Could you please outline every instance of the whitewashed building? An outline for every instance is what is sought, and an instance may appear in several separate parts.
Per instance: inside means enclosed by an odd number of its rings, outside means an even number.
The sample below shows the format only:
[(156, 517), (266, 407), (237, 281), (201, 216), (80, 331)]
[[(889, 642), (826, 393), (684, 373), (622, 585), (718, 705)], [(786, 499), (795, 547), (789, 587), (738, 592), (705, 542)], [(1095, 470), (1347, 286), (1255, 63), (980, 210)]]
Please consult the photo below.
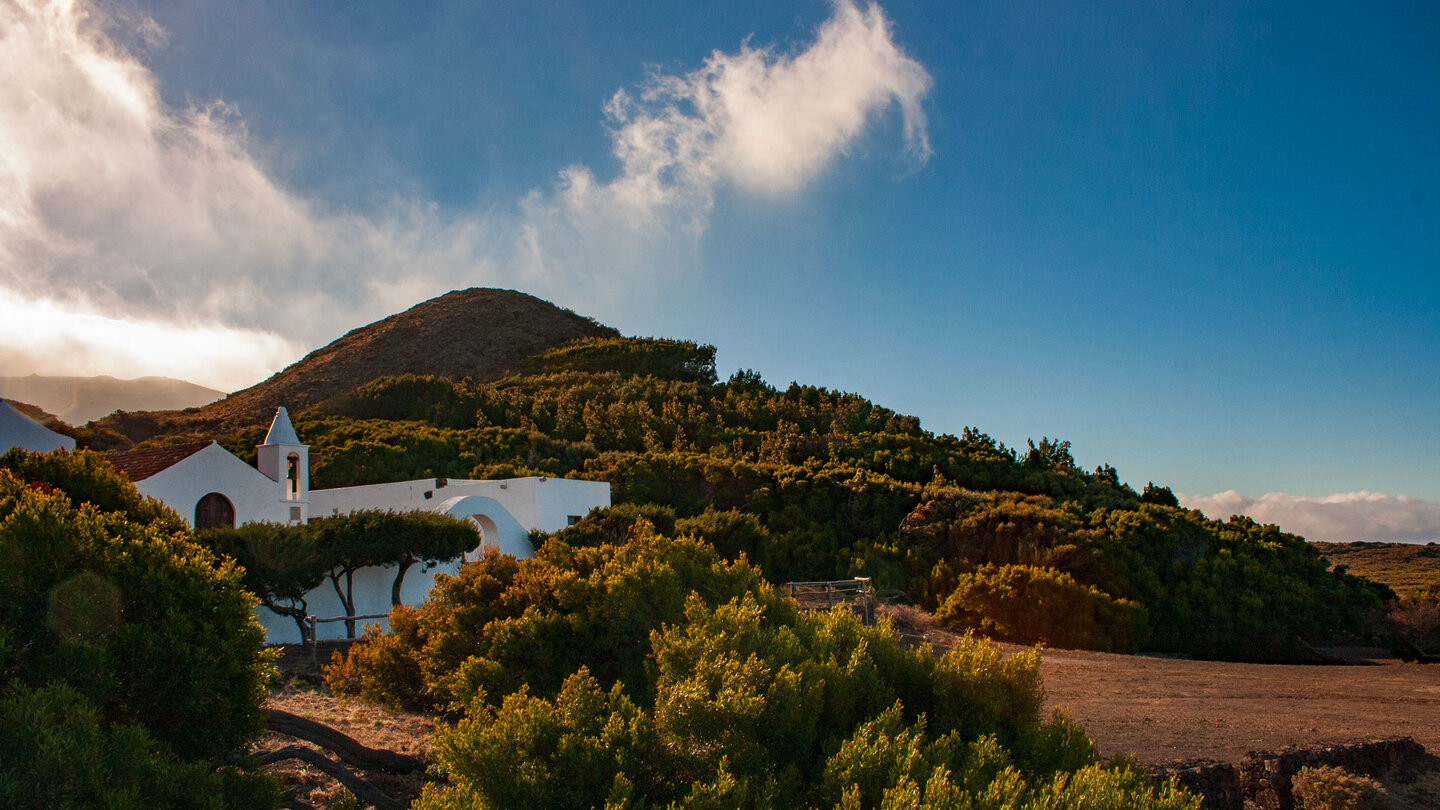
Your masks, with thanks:
[[(313, 518), (370, 509), (439, 512), (469, 520), (477, 529), (477, 543), (471, 557), (490, 547), (524, 559), (535, 554), (527, 536), (533, 530), (552, 532), (572, 524), (596, 507), (610, 506), (610, 485), (605, 482), (536, 477), (501, 480), (477, 480), (437, 478), (320, 490), (309, 489), (308, 446), (300, 441), (284, 407), (278, 409), (263, 443), (257, 447), (257, 464), (254, 468), (212, 441), (110, 453), (105, 458), (130, 477), (140, 492), (168, 504), (195, 527), (233, 526), (251, 522), (303, 523)], [(354, 577), (357, 615), (388, 613), (394, 567), (362, 569)], [(412, 569), (406, 576), (401, 596), (405, 604), (419, 604), (429, 592), (436, 573), (456, 573), (465, 556), (428, 570)], [(257, 613), (271, 643), (300, 641), (294, 622), (261, 606)], [(328, 582), (306, 595), (310, 613), (324, 619), (344, 615), (343, 605)], [(344, 638), (344, 624), (320, 623), (317, 634), (320, 639)]]
[(47, 452), (57, 449), (73, 450), (76, 444), (74, 439), (51, 430), (13, 406), (9, 401), (0, 398), (0, 449), (6, 450), (17, 447), (36, 452)]

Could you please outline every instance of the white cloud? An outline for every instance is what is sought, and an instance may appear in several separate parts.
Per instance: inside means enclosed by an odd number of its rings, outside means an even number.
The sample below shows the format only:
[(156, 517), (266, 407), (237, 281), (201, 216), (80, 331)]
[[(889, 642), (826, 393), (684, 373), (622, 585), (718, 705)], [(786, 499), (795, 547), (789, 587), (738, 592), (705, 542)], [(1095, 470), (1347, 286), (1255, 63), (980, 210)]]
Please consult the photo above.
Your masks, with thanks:
[[(153, 73), (108, 34), (120, 24), (148, 48), (163, 47), (167, 36), (152, 20), (132, 13), (113, 18), (86, 0), (9, 0), (0, 3), (0, 192), (0, 289), (9, 312), (49, 313), (52, 327), (7, 345), (5, 362), (50, 371), (57, 356), (89, 359), (71, 373), (116, 373), (116, 367), (148, 362), (128, 347), (142, 344), (122, 324), (173, 330), (172, 347), (205, 330), (232, 338), (223, 388), (254, 382), (238, 369), (274, 364), (276, 347), (311, 347), (356, 325), (460, 285), (513, 286), (572, 302), (592, 300), (631, 281), (693, 262), (695, 241), (704, 233), (716, 190), (725, 183), (750, 192), (785, 194), (802, 188), (841, 156), (885, 109), (899, 105), (908, 152), (921, 162), (930, 154), (921, 102), (930, 81), (923, 68), (896, 48), (881, 10), (840, 0), (809, 46), (792, 54), (745, 45), (736, 53), (715, 52), (700, 69), (685, 75), (655, 75), (634, 93), (619, 92), (608, 106), (619, 173), (605, 181), (583, 166), (565, 168), (553, 189), (535, 190), (511, 209), (447, 212), (423, 201), (398, 200), (380, 212), (328, 212), (275, 182), (253, 155), (240, 113), (219, 100), (179, 111), (162, 102)], [(197, 380), (215, 365), (198, 353), (187, 367), (170, 364), (173, 374)], [(155, 373), (168, 360), (158, 356), (141, 373)]]
[(1419, 542), (1440, 541), (1440, 503), (1399, 495), (1390, 495), (1365, 491), (1334, 494), (1319, 498), (1276, 493), (1255, 497), (1241, 495), (1233, 490), (1210, 495), (1177, 495), (1183, 507), (1202, 510), (1208, 517), (1224, 520), (1233, 515), (1246, 515), (1262, 523), (1276, 524), (1286, 531), (1319, 541), (1396, 541)]
[(623, 167), (619, 178), (597, 185), (583, 166), (566, 170), (562, 202), (573, 210), (612, 210), (632, 227), (651, 226), (669, 208), (684, 214), (680, 221), (702, 228), (717, 186), (726, 182), (749, 191), (780, 195), (800, 190), (848, 148), (874, 116), (896, 103), (900, 108), (908, 152), (921, 163), (931, 155), (921, 103), (932, 81), (920, 64), (900, 51), (891, 38), (888, 22), (878, 6), (859, 8), (847, 0), (838, 0), (832, 17), (819, 28), (814, 42), (795, 55), (744, 45), (738, 53), (713, 52), (702, 68), (682, 76), (654, 74), (638, 92), (618, 91), (605, 108), (612, 123), (615, 153)]
[(9, 375), (42, 374), (87, 376), (102, 368), (113, 377), (125, 378), (154, 375), (175, 377), (223, 390), (236, 379), (257, 381), (296, 357), (301, 348), (275, 335), (257, 331), (213, 325), (181, 325), (143, 320), (120, 320), (91, 312), (78, 312), (47, 301), (25, 301), (0, 288), (0, 367)]

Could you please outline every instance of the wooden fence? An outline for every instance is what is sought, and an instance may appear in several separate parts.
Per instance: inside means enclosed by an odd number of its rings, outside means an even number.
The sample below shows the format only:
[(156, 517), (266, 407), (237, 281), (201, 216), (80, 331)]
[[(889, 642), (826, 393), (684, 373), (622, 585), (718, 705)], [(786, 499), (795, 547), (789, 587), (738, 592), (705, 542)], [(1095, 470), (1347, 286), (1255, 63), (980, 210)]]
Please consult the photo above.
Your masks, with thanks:
[(870, 578), (859, 577), (849, 580), (810, 582), (791, 582), (781, 586), (806, 610), (828, 610), (838, 605), (847, 605), (860, 616), (864, 624), (871, 625), (875, 622), (876, 593)]

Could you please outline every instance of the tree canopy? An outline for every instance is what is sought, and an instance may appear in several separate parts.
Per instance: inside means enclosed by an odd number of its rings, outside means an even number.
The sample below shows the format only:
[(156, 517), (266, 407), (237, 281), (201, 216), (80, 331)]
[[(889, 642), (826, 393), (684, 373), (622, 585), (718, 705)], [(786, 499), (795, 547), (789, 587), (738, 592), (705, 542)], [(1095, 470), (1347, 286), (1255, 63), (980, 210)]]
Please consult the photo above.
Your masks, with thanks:
[[(36, 454), (13, 451), (0, 459), (0, 709), (0, 803), (9, 806), (83, 805), (185, 807), (274, 806), (269, 782), (225, 763), (256, 739), (264, 726), (263, 702), (272, 662), (260, 649), (264, 633), (253, 616), (254, 597), (243, 588), (238, 567), (198, 546), (173, 511), (137, 495), (135, 489), (87, 452)], [(36, 781), (64, 764), (63, 780)]]

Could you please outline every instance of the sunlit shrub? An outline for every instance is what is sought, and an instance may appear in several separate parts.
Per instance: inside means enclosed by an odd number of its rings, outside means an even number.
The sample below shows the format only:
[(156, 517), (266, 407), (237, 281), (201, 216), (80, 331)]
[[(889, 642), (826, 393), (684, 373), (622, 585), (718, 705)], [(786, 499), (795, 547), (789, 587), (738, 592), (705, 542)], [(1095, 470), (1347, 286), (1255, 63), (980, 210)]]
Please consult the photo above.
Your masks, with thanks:
[(1129, 651), (1143, 642), (1147, 631), (1144, 609), (1129, 600), (1114, 598), (1094, 587), (1082, 584), (1068, 574), (1049, 569), (1015, 565), (999, 566), (987, 565), (957, 577), (955, 589), (936, 613), (936, 622), (958, 632), (972, 630), (1000, 640), (1022, 643), (1044, 643), (1063, 648)]
[(1392, 803), (1390, 797), (1379, 782), (1372, 778), (1352, 773), (1336, 766), (1304, 767), (1292, 778), (1292, 789), (1298, 810), (1390, 810)]
[(696, 592), (713, 604), (750, 592), (772, 604), (779, 601), (752, 566), (723, 561), (710, 545), (692, 539), (663, 537), (645, 520), (638, 521), (623, 542), (571, 547), (560, 535), (543, 544), (534, 559), (521, 560), (493, 553), (463, 567), (457, 576), (439, 576), (430, 599), (417, 609), (399, 608), (391, 614), (389, 632), (372, 631), (341, 660), (335, 661), (326, 673), (332, 689), (390, 705), (462, 708), (479, 692), (495, 703), (525, 685), (533, 695), (554, 695), (565, 678), (584, 665), (606, 684), (618, 679), (636, 689), (642, 686), (650, 632), (683, 617), (687, 597)]

